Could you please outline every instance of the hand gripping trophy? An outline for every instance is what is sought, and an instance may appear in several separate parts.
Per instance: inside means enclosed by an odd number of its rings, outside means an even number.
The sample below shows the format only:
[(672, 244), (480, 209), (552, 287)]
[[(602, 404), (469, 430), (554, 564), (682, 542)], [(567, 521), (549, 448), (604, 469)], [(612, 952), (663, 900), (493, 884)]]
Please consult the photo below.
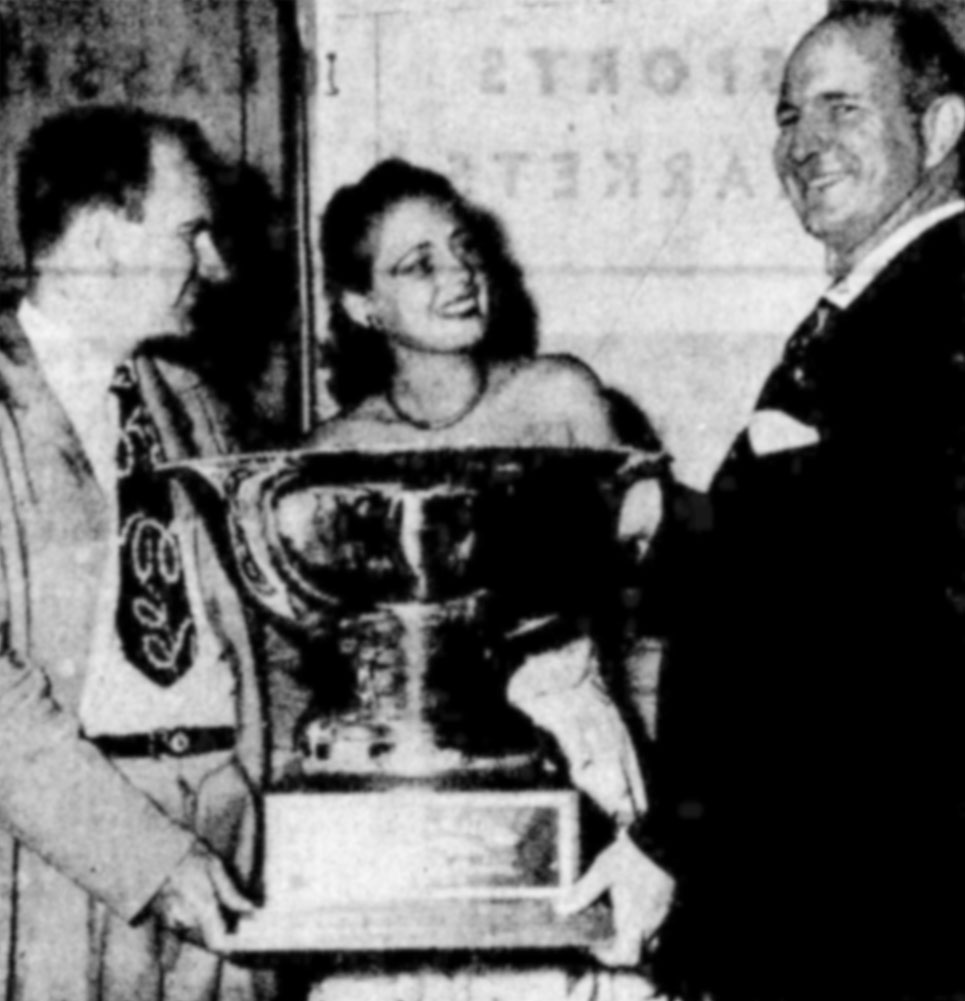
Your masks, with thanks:
[(268, 453), (183, 462), (167, 468), (183, 484), (217, 500), (204, 504), (244, 591), (257, 605), (291, 628), (325, 639), (325, 655), (304, 667), (313, 695), (312, 711), (299, 729), (297, 765), (266, 798), (265, 909), (240, 927), (238, 947), (260, 950), (550, 947), (580, 943), (600, 934), (600, 914), (562, 920), (553, 912), (552, 897), (576, 877), (580, 860), (580, 796), (568, 781), (558, 745), (587, 738), (571, 708), (581, 681), (600, 682), (595, 657), (552, 656), (559, 648), (590, 650), (614, 606), (621, 551), (616, 541), (621, 499), (628, 481), (657, 476), (661, 463), (652, 456), (615, 449), (475, 448), (425, 451)]

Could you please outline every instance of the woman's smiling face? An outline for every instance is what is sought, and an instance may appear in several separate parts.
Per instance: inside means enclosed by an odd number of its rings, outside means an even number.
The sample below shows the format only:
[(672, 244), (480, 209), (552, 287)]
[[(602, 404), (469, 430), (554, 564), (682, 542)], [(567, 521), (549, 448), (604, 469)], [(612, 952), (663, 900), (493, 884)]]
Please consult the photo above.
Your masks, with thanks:
[(485, 335), (489, 316), (489, 288), (481, 256), (467, 225), (454, 208), (430, 198), (416, 197), (398, 202), (376, 223), (370, 236), (372, 273), (370, 290), (365, 297), (369, 323), (384, 332), (391, 345), (424, 352), (445, 353), (466, 351), (478, 345)]

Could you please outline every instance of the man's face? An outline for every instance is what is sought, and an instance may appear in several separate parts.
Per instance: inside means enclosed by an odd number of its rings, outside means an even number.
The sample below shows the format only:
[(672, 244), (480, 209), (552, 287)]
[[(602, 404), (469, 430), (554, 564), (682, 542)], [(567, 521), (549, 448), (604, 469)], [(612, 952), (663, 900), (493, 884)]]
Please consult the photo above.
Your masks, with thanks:
[(202, 281), (223, 281), (227, 274), (225, 264), (213, 242), (211, 233), (212, 211), (209, 197), (200, 175), (176, 143), (162, 141), (154, 143), (152, 180), (144, 197), (141, 218), (123, 220), (123, 235), (118, 243), (116, 269), (118, 279), (124, 279), (124, 294), (132, 338), (139, 340), (156, 334), (179, 333), (186, 329), (189, 314)]
[(884, 25), (862, 28), (826, 25), (804, 40), (788, 62), (777, 110), (780, 132), (774, 151), (777, 173), (805, 229), (837, 255), (846, 259), (876, 241), (876, 236), (889, 231), (924, 178), (923, 149), (914, 117), (902, 93), (900, 69)]

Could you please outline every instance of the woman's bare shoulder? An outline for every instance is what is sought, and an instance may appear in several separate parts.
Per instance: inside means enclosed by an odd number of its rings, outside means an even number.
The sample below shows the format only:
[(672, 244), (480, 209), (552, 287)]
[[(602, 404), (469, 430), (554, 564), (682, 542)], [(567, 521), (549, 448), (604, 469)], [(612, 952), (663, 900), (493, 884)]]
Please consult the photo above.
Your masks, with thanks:
[(603, 405), (605, 397), (602, 384), (591, 368), (575, 357), (564, 354), (547, 354), (528, 359), (499, 363), (493, 366), (491, 377), (493, 388), (509, 393), (535, 393), (537, 397), (550, 399), (565, 405), (575, 403), (584, 404), (590, 403)]
[(370, 398), (352, 409), (325, 420), (312, 429), (305, 442), (305, 447), (323, 450), (342, 450), (371, 447), (373, 433), (386, 421), (385, 405), (380, 398)]
[(589, 446), (607, 446), (615, 443), (606, 397), (601, 382), (589, 367), (574, 357), (560, 354), (539, 356), (533, 359), (503, 363), (492, 374), (493, 392), (501, 398), (506, 409), (526, 413), (530, 421), (540, 425), (564, 430), (568, 443)]

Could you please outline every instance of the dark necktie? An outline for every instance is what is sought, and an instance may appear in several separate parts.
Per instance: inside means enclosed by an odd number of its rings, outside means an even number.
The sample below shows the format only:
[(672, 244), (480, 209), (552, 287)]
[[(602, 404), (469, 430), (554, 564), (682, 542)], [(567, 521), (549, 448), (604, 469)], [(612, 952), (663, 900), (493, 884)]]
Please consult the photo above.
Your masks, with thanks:
[(786, 346), (782, 358), (765, 383), (756, 406), (757, 410), (770, 409), (780, 410), (806, 423), (816, 426), (823, 424), (819, 387), (823, 368), (836, 319), (842, 310), (823, 298), (791, 337)]
[(144, 402), (133, 365), (128, 362), (117, 369), (110, 388), (119, 402), (120, 431), (117, 450), (117, 483), (120, 573), (116, 626), (125, 658), (148, 678), (164, 688), (173, 684), (193, 665), (196, 651), (196, 630), (192, 618), (178, 538), (174, 528), (174, 510), (171, 496), (151, 473), (164, 457), (159, 432)]

